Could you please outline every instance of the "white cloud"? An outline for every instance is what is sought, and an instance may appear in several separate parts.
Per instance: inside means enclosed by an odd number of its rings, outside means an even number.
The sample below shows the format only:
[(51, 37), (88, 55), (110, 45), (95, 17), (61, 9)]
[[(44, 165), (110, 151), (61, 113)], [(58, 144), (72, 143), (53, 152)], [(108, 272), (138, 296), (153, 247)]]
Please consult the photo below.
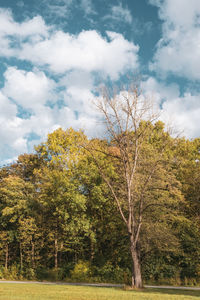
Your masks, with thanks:
[(70, 70), (77, 69), (83, 70), (88, 72), (97, 71), (109, 76), (114, 79), (118, 78), (119, 74), (124, 72), (129, 68), (134, 69), (138, 67), (138, 54), (139, 47), (128, 41), (120, 34), (112, 32), (106, 32), (109, 40), (104, 38), (94, 30), (89, 31), (84, 31), (76, 36), (60, 31), (56, 32), (48, 39), (34, 44), (24, 43), (23, 48), (19, 56), (22, 59), (28, 60), (39, 65), (48, 65), (51, 70), (57, 73), (63, 73)]
[[(5, 161), (5, 157), (13, 156), (14, 157), (22, 153), (33, 150), (33, 145), (37, 144), (43, 140), (45, 140), (48, 133), (53, 131), (59, 127), (65, 128), (72, 127), (75, 129), (84, 129), (86, 133), (92, 135), (97, 128), (96, 123), (96, 116), (94, 111), (90, 106), (90, 100), (95, 97), (90, 90), (93, 86), (93, 80), (89, 74), (83, 73), (76, 71), (69, 73), (68, 77), (62, 78), (56, 87), (66, 87), (65, 91), (61, 92), (60, 96), (65, 102), (65, 106), (59, 107), (56, 105), (52, 108), (45, 105), (48, 95), (51, 95), (51, 85), (55, 86), (55, 83), (51, 84), (51, 80), (41, 71), (28, 72), (11, 67), (4, 73), (5, 79), (5, 86), (0, 92), (0, 123), (1, 127), (0, 134), (0, 138), (2, 142), (0, 148), (0, 156), (1, 160)], [(35, 113), (23, 120), (17, 112), (17, 104), (21, 105), (25, 110), (30, 108)], [(36, 136), (38, 140), (29, 139), (32, 134)], [(16, 104), (12, 103), (9, 99), (11, 97)]]
[[(36, 70), (32, 72), (27, 72), (23, 70), (19, 70), (11, 66), (4, 74), (5, 80), (5, 84), (0, 93), (0, 137), (1, 141), (0, 152), (0, 158), (4, 160), (5, 157), (16, 156), (29, 150), (29, 137), (30, 133), (34, 133), (42, 138), (46, 135), (48, 131), (52, 129), (55, 124), (54, 110), (44, 106), (47, 100), (53, 96), (53, 92), (54, 82), (46, 77), (44, 73)], [(26, 119), (21, 118), (18, 112), (17, 104), (21, 106), (25, 109), (31, 109), (35, 114)], [(12, 103), (10, 99), (12, 99)]]
[(15, 35), (21, 37), (25, 37), (33, 35), (46, 36), (48, 35), (48, 27), (45, 23), (41, 16), (37, 16), (32, 19), (27, 20), (21, 23), (15, 22), (12, 15), (11, 11), (0, 8), (0, 35), (2, 36), (11, 35)]
[(81, 0), (80, 5), (81, 3), (81, 6), (84, 11), (86, 15), (92, 14), (96, 14), (96, 13), (93, 8), (92, 1), (90, 0)]
[(50, 0), (52, 1), (46, 0), (41, 0), (41, 5), (42, 3), (43, 8), (45, 8), (45, 12), (49, 17), (64, 18), (66, 19), (70, 14), (71, 12), (71, 7), (73, 3), (74, 5), (74, 0)]
[(61, 18), (61, 22), (65, 20), (65, 22), (68, 22), (70, 17), (72, 16), (72, 11), (79, 9), (81, 9), (83, 13), (87, 16), (91, 14), (96, 14), (95, 10), (94, 12), (93, 4), (91, 0), (50, 0), (52, 1), (46, 0), (41, 0), (41, 4), (44, 9), (45, 7), (45, 14), (46, 16), (51, 18), (51, 20), (55, 18), (57, 22), (59, 22)]
[(27, 140), (25, 138), (21, 137), (20, 137), (14, 141), (13, 145), (12, 145), (15, 150), (20, 153), (28, 152), (27, 151)]
[(103, 38), (96, 30), (83, 31), (77, 35), (73, 35), (62, 31), (56, 31), (48, 28), (41, 17), (36, 17), (22, 23), (14, 22), (11, 12), (0, 9), (0, 40), (1, 44), (0, 55), (3, 56), (15, 57), (19, 59), (28, 61), (43, 67), (48, 66), (51, 71), (58, 73), (64, 73), (67, 71), (75, 69), (83, 70), (87, 72), (97, 71), (102, 73), (102, 75), (117, 79), (119, 75), (129, 69), (134, 69), (138, 67), (138, 55), (139, 47), (132, 42), (127, 41), (122, 35), (114, 32), (107, 32), (107, 37)]
[(193, 138), (199, 136), (200, 128), (199, 118), (200, 114), (200, 94), (197, 93), (193, 95), (190, 93), (186, 93), (181, 97), (178, 86), (175, 84), (167, 85), (162, 82), (158, 82), (154, 77), (150, 77), (142, 82), (142, 89), (144, 94), (148, 97), (152, 98), (157, 104), (161, 114), (160, 117), (166, 124), (171, 124), (177, 131), (181, 133), (188, 138)]
[(17, 111), (17, 106), (9, 101), (9, 100), (0, 90), (0, 127), (3, 126), (3, 122), (7, 119), (16, 115)]
[(192, 138), (199, 137), (200, 127), (199, 121), (200, 111), (200, 95), (191, 95), (191, 93), (187, 93), (182, 97), (176, 98), (166, 101), (163, 105), (164, 119), (169, 118), (173, 121), (177, 128), (180, 132), (183, 131), (183, 135), (187, 137)]
[(114, 5), (112, 6), (109, 14), (105, 16), (104, 15), (104, 19), (109, 19), (114, 21), (127, 23), (130, 24), (132, 23), (132, 16), (130, 11), (126, 6), (126, 8), (122, 6), (122, 5), (121, 1), (118, 5)]
[[(21, 153), (31, 151), (33, 146), (46, 138), (47, 134), (59, 127), (67, 128), (71, 126), (76, 129), (83, 128), (91, 137), (97, 130), (97, 113), (91, 105), (91, 100), (95, 98), (95, 75), (98, 71), (98, 77), (103, 80), (108, 76), (112, 79), (118, 79), (120, 75), (130, 69), (133, 70), (138, 67), (138, 55), (139, 47), (128, 41), (120, 34), (110, 32), (104, 37), (94, 30), (88, 31), (83, 31), (76, 36), (62, 31), (57, 31), (52, 27), (48, 27), (40, 16), (19, 23), (14, 20), (11, 11), (0, 9), (0, 57), (14, 57), (20, 63), (26, 61), (31, 62), (34, 66), (30, 72), (13, 66), (8, 67), (4, 74), (4, 85), (0, 92), (0, 121), (1, 125), (0, 136), (2, 143), (0, 147), (0, 156), (3, 161), (10, 157), (15, 157)], [(88, 0), (82, 0), (81, 3), (87, 14), (92, 13), (92, 2)], [(57, 75), (57, 82), (51, 79), (44, 73), (45, 68)], [(38, 139), (33, 141), (31, 135)], [(47, 106), (50, 100), (52, 107)], [(87, 4), (89, 5), (86, 11)]]
[(100, 129), (100, 127), (98, 123), (95, 115), (93, 116), (85, 114), (81, 114), (77, 117), (74, 111), (67, 107), (65, 107), (65, 108), (59, 111), (59, 124), (62, 128), (66, 129), (70, 127), (72, 127), (76, 130), (83, 129), (86, 134), (90, 137), (94, 137)]
[[(0, 130), (0, 137), (1, 141), (0, 150), (0, 158), (3, 159), (4, 157), (15, 156), (19, 154), (27, 151), (27, 141), (23, 138), (28, 129), (24, 125), (25, 121), (18, 117), (10, 115), (12, 116), (9, 117), (4, 119), (4, 121), (1, 125), (2, 130)], [(1, 121), (2, 122), (3, 121), (3, 117), (2, 116)]]
[(48, 32), (50, 29), (45, 23), (41, 16), (37, 16), (32, 19), (27, 20), (21, 23), (15, 22), (12, 15), (11, 11), (0, 8), (0, 45), (1, 43), (0, 51), (0, 55), (8, 57), (17, 56), (20, 51), (21, 45), (25, 39), (29, 39), (29, 42), (34, 41), (39, 41), (44, 38), (48, 36)]
[(177, 75), (186, 77), (191, 80), (200, 80), (200, 8), (199, 0), (169, 0), (159, 1), (151, 0), (150, 3), (159, 7), (159, 16), (162, 21), (163, 19), (163, 35), (158, 44), (156, 53), (154, 57), (153, 62), (150, 66), (151, 69), (164, 73), (172, 72)]
[(18, 139), (21, 139), (21, 134), (23, 134), (20, 129), (20, 127), (23, 122), (21, 119), (16, 117), (17, 111), (17, 106), (14, 104), (0, 91), (0, 129), (1, 127), (0, 134), (0, 138), (1, 142), (0, 147), (0, 158), (1, 158), (5, 155), (5, 151), (9, 152), (8, 151), (7, 147), (15, 147), (21, 150), (22, 150), (26, 149), (25, 145), (21, 142), (21, 146)]
[(145, 94), (149, 93), (149, 95), (151, 95), (158, 104), (163, 101), (179, 97), (180, 94), (179, 87), (177, 84), (173, 84), (167, 85), (165, 83), (159, 82), (153, 77), (148, 77), (146, 80), (141, 82), (142, 92), (143, 90)]
[(55, 85), (54, 81), (47, 78), (43, 72), (36, 70), (33, 72), (27, 72), (23, 70), (19, 70), (14, 67), (9, 67), (4, 74), (5, 80), (5, 84), (3, 89), (3, 93), (8, 97), (12, 98), (16, 103), (27, 109), (31, 109), (35, 110), (38, 105), (45, 105), (46, 101), (51, 99), (53, 95), (53, 89)]

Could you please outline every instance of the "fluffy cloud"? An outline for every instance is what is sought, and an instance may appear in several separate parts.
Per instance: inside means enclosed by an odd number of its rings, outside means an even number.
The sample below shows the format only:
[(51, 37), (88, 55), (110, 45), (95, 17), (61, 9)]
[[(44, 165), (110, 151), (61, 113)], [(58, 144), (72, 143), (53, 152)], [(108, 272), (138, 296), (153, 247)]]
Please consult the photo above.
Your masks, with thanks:
[(200, 104), (199, 100), (200, 98), (200, 94), (196, 94), (186, 93), (181, 96), (178, 86), (175, 84), (166, 85), (166, 84), (162, 82), (158, 82), (155, 78), (150, 77), (142, 82), (142, 87), (144, 94), (148, 97), (153, 98), (157, 106), (160, 111), (160, 116), (161, 120), (168, 124), (172, 125), (176, 131), (180, 132), (180, 133), (188, 138), (193, 138), (199, 136), (200, 126), (199, 122), (200, 108)]
[(28, 36), (36, 35), (43, 36), (47, 36), (48, 34), (48, 29), (50, 29), (46, 26), (44, 21), (41, 16), (37, 16), (32, 19), (19, 23), (14, 21), (11, 11), (0, 8), (0, 36), (15, 35), (22, 38), (26, 38)]
[(190, 93), (186, 93), (181, 97), (172, 99), (165, 102), (164, 101), (163, 108), (163, 112), (164, 112), (163, 116), (164, 120), (167, 119), (171, 120), (176, 126), (176, 127), (180, 133), (181, 131), (184, 136), (192, 138), (199, 137), (200, 127), (199, 121), (200, 111), (200, 103), (199, 101), (200, 95), (193, 95)]
[(19, 23), (15, 22), (12, 15), (11, 10), (0, 9), (0, 45), (1, 43), (0, 51), (0, 55), (8, 57), (16, 56), (19, 52), (22, 44), (24, 40), (29, 39), (30, 42), (39, 41), (43, 38), (48, 37), (48, 32), (50, 28), (46, 26), (44, 21), (41, 16), (37, 16), (32, 19)]
[[(9, 67), (4, 74), (4, 86), (0, 92), (0, 123), (2, 130), (0, 130), (0, 138), (2, 142), (0, 148), (0, 159), (6, 163), (8, 162), (7, 157), (16, 157), (21, 153), (32, 151), (34, 146), (46, 138), (47, 134), (59, 127), (65, 128), (72, 127), (75, 129), (84, 129), (87, 134), (92, 135), (97, 130), (96, 121), (97, 114), (91, 106), (90, 100), (95, 97), (92, 91), (94, 87), (94, 80), (91, 74), (79, 70), (71, 72), (62, 78), (57, 83), (50, 79), (42, 71), (34, 70), (29, 72), (12, 67)], [(29, 111), (25, 119), (20, 112), (18, 107), (22, 107), (24, 112)], [(54, 88), (60, 89), (56, 97), (54, 93)], [(56, 100), (63, 100), (61, 107)], [(52, 99), (53, 105), (49, 106), (48, 105), (50, 99)]]
[(166, 0), (162, 1), (154, 0), (150, 0), (150, 3), (159, 7), (159, 16), (162, 21), (163, 19), (163, 35), (157, 46), (157, 51), (154, 57), (153, 62), (150, 67), (154, 70), (164, 73), (172, 72), (177, 75), (186, 77), (190, 80), (200, 80), (200, 17), (199, 19), (200, 9), (199, 0)]
[[(20, 154), (30, 150), (29, 139), (30, 134), (33, 133), (39, 137), (44, 138), (48, 131), (53, 129), (56, 119), (55, 111), (49, 107), (45, 107), (45, 103), (54, 95), (53, 89), (56, 84), (51, 80), (42, 72), (35, 70), (31, 72), (27, 72), (13, 67), (9, 67), (4, 74), (4, 86), (0, 92), (0, 137), (1, 141), (0, 152), (1, 161), (8, 157), (15, 157)], [(30, 109), (33, 114), (24, 119), (19, 110), (20, 106), (25, 112)]]
[(53, 33), (50, 38), (31, 45), (30, 43), (24, 43), (21, 51), (19, 55), (20, 58), (28, 60), (39, 65), (48, 65), (49, 69), (57, 73), (63, 73), (70, 70), (77, 69), (83, 70), (88, 72), (97, 71), (109, 76), (114, 79), (118, 78), (119, 74), (130, 68), (135, 69), (138, 65), (138, 58), (137, 54), (139, 47), (128, 41), (120, 34), (112, 32), (107, 32), (108, 39), (104, 38), (94, 30), (89, 31), (84, 31), (76, 36), (60, 31)]
[(23, 70), (19, 70), (14, 67), (9, 67), (4, 74), (5, 80), (5, 84), (3, 89), (3, 93), (8, 97), (12, 99), (21, 106), (26, 109), (31, 109), (34, 111), (37, 107), (45, 104), (47, 100), (52, 99), (53, 95), (53, 89), (55, 86), (55, 82), (46, 77), (44, 73), (37, 70), (34, 72), (27, 72)]
[(31, 62), (40, 66), (44, 67), (48, 66), (49, 70), (58, 73), (64, 73), (70, 70), (77, 69), (83, 70), (88, 72), (97, 71), (101, 73), (105, 76), (109, 76), (113, 79), (117, 79), (119, 75), (129, 69), (134, 69), (138, 67), (138, 55), (139, 47), (133, 43), (128, 41), (120, 34), (113, 32), (107, 32), (107, 37), (102, 37), (96, 30), (83, 31), (77, 35), (73, 35), (62, 31), (56, 31), (47, 27), (41, 17), (36, 17), (22, 23), (18, 23), (14, 21), (10, 11), (0, 10), (0, 40), (1, 44), (0, 55), (2, 56), (13, 57)]
[(0, 127), (4, 125), (3, 124), (4, 120), (12, 116), (15, 116), (17, 112), (17, 108), (16, 105), (9, 101), (9, 99), (0, 91), (0, 122)]

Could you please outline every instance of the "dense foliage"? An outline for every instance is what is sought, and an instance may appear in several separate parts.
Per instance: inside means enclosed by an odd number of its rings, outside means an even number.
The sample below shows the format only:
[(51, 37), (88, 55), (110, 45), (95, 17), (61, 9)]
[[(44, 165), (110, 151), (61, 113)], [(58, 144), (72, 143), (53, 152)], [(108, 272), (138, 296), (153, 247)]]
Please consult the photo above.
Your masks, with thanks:
[[(24, 154), (19, 156), (16, 163), (0, 168), (0, 278), (52, 279), (82, 281), (111, 281), (128, 283), (131, 275), (129, 236), (118, 211), (117, 205), (109, 188), (99, 171), (99, 166), (116, 186), (125, 213), (126, 205), (123, 201), (124, 193), (120, 167), (117, 158), (119, 154), (117, 145), (111, 141), (95, 139), (91, 141), (80, 131), (58, 129), (49, 135), (47, 141), (37, 146), (35, 154)], [(154, 133), (150, 139), (146, 139), (142, 145), (142, 152), (145, 159), (141, 161), (134, 180), (136, 196), (144, 192), (144, 183), (151, 166), (159, 161), (158, 167), (152, 178), (145, 195), (146, 199), (139, 243), (143, 277), (146, 281), (157, 282), (180, 283), (186, 284), (191, 283), (195, 284), (200, 281), (200, 138), (190, 141), (183, 138), (173, 138), (165, 135), (162, 123), (158, 122), (150, 128)], [(158, 161), (159, 150), (166, 139), (170, 140), (164, 151), (164, 156)], [(90, 145), (96, 150), (95, 160), (88, 149)]]

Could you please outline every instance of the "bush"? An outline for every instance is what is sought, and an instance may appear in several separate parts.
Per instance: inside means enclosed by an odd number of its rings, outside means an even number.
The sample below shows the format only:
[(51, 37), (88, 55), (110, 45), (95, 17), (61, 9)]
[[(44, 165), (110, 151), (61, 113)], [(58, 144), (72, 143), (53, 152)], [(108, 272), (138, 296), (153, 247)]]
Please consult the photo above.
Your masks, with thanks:
[(1, 267), (0, 270), (0, 279), (4, 279), (4, 267)]
[(7, 269), (3, 268), (2, 270), (2, 274), (4, 279), (12, 280), (16, 280), (20, 278), (20, 269), (18, 265), (13, 265)]
[(34, 269), (32, 268), (27, 268), (23, 273), (23, 277), (28, 280), (31, 280), (36, 279), (36, 273)]
[(47, 269), (42, 267), (38, 267), (35, 272), (36, 274), (36, 278), (39, 280), (47, 279), (48, 275), (48, 270)]
[(96, 267), (94, 271), (95, 276), (96, 276), (103, 282), (111, 282), (129, 284), (131, 281), (131, 274), (130, 270), (126, 269), (123, 269), (118, 266), (114, 266), (110, 263), (106, 263), (103, 267), (98, 268)]
[(89, 262), (84, 262), (86, 261), (79, 260), (76, 264), (74, 268), (70, 273), (71, 277), (73, 280), (82, 281), (89, 281), (91, 277), (91, 273), (92, 274)]

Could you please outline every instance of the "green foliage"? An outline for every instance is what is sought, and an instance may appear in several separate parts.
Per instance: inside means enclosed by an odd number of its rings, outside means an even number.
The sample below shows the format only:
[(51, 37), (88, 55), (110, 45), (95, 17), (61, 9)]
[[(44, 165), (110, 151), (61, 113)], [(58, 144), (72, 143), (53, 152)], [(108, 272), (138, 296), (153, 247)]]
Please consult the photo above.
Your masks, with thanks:
[(91, 268), (89, 262), (81, 260), (79, 260), (75, 265), (73, 270), (71, 272), (71, 276), (72, 280), (80, 281), (81, 282), (88, 281), (88, 280), (91, 276)]
[(98, 278), (100, 282), (107, 282), (105, 283), (114, 282), (119, 283), (130, 284), (131, 280), (131, 271), (127, 268), (128, 269), (123, 269), (118, 266), (119, 265), (115, 266), (109, 262), (107, 262), (104, 266), (100, 267), (94, 267), (94, 276)]
[[(72, 281), (109, 282), (130, 283), (131, 267), (130, 252), (127, 232), (119, 215), (111, 193), (102, 177), (94, 160), (86, 149), (88, 145), (96, 150), (96, 158), (100, 167), (104, 170), (107, 177), (114, 183), (122, 206), (127, 216), (127, 206), (125, 199), (125, 191), (123, 187), (122, 169), (119, 160), (119, 150), (115, 144), (110, 141), (96, 139), (88, 141), (85, 135), (81, 131), (77, 132), (71, 129), (65, 131), (61, 128), (48, 135), (47, 141), (38, 146), (35, 154), (27, 154), (19, 156), (17, 163), (0, 170), (0, 279), (16, 279), (63, 280), (67, 278)], [(145, 198), (143, 219), (139, 244), (142, 271), (145, 281), (176, 284), (194, 285), (200, 281), (200, 206), (199, 202), (200, 188), (200, 140), (173, 139), (163, 131), (163, 123), (159, 122), (154, 125), (141, 122), (139, 130), (149, 130), (150, 134), (144, 141), (140, 150), (144, 158), (139, 164), (136, 175), (133, 180), (136, 198), (143, 194)], [(152, 167), (156, 162), (157, 168), (147, 186), (143, 186)], [(157, 157), (167, 139), (168, 144), (161, 159), (157, 162)], [(135, 201), (136, 217), (139, 210), (139, 202)], [(130, 135), (130, 141), (135, 138), (133, 131)], [(134, 144), (132, 149), (134, 154)]]

